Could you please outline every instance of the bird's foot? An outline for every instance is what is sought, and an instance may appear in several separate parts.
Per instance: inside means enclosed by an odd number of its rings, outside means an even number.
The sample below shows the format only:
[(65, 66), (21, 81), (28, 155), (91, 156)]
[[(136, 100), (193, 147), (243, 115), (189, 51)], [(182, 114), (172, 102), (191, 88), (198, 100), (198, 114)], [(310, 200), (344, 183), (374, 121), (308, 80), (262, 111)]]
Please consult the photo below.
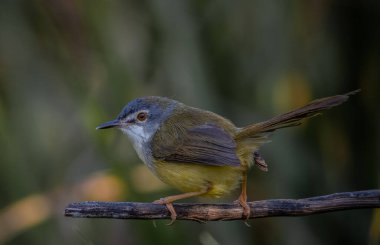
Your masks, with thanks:
[(247, 202), (246, 201), (242, 201), (239, 197), (239, 199), (234, 201), (233, 203), (235, 204), (239, 204), (243, 208), (243, 212), (242, 217), (246, 219), (244, 220), (248, 220), (250, 216), (251, 210)]
[(248, 219), (249, 221), (251, 211), (249, 206), (247, 202), (245, 201), (240, 200), (240, 197), (239, 199), (234, 201), (233, 203), (236, 204), (240, 204), (238, 205), (242, 206), (243, 210), (242, 218), (244, 219), (244, 223), (247, 227), (251, 227), (248, 223)]
[(176, 220), (177, 215), (172, 203), (167, 201), (166, 198), (160, 198), (160, 199), (153, 202), (154, 204), (158, 204), (165, 205), (169, 212), (170, 212), (171, 216), (171, 221), (167, 224), (168, 226), (173, 224)]

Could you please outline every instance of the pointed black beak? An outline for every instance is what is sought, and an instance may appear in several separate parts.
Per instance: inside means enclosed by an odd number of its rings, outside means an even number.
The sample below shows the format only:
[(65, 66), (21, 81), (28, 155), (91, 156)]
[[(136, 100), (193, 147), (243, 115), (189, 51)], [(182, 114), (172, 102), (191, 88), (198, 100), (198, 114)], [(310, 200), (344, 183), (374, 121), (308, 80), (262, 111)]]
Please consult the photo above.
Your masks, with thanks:
[(95, 128), (98, 130), (100, 129), (104, 129), (116, 127), (120, 126), (120, 121), (116, 119), (111, 121), (110, 121), (102, 124)]

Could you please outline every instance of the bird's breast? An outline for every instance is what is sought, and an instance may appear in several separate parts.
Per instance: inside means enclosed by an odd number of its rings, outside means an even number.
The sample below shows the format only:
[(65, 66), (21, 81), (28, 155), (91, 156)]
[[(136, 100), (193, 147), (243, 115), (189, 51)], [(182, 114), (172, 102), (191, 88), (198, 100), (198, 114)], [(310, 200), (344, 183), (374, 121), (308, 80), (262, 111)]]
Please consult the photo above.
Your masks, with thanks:
[(206, 189), (210, 189), (208, 193), (203, 196), (219, 198), (229, 193), (238, 187), (241, 179), (243, 169), (241, 167), (225, 166), (215, 166), (196, 164), (190, 164), (163, 162), (157, 160), (153, 160), (154, 166), (154, 171), (158, 178), (162, 180), (163, 182), (184, 192), (195, 192), (202, 191)]

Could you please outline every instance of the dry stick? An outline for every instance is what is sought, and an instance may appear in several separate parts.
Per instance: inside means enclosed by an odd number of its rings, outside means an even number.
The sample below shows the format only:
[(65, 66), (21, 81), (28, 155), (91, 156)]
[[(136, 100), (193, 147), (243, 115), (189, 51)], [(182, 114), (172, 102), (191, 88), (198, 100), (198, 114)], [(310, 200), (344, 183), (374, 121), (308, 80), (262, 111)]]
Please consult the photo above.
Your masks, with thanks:
[[(367, 191), (346, 192), (295, 200), (296, 199), (275, 199), (250, 202), (248, 203), (251, 209), (250, 219), (257, 218), (280, 216), (300, 216), (351, 209), (376, 208), (380, 208), (380, 190), (365, 190)], [(103, 218), (126, 219), (170, 219), (170, 214), (164, 205), (149, 203), (123, 202), (82, 202), (69, 204), (65, 211), (65, 216), (80, 218)], [(175, 203), (174, 207), (177, 213), (177, 220), (213, 221), (224, 220), (222, 221), (242, 219), (242, 207), (238, 204), (211, 204), (189, 203)]]

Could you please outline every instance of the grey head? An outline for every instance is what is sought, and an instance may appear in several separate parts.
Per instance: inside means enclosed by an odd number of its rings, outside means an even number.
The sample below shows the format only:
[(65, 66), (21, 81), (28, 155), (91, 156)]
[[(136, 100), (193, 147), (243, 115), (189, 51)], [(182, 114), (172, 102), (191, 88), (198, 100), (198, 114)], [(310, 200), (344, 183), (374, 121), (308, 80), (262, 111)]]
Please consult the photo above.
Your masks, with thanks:
[(118, 128), (119, 129), (128, 136), (140, 158), (149, 165), (151, 153), (150, 148), (150, 143), (152, 138), (163, 121), (165, 121), (179, 102), (164, 97), (154, 96), (138, 98), (128, 103), (114, 120), (99, 125), (96, 129)]

